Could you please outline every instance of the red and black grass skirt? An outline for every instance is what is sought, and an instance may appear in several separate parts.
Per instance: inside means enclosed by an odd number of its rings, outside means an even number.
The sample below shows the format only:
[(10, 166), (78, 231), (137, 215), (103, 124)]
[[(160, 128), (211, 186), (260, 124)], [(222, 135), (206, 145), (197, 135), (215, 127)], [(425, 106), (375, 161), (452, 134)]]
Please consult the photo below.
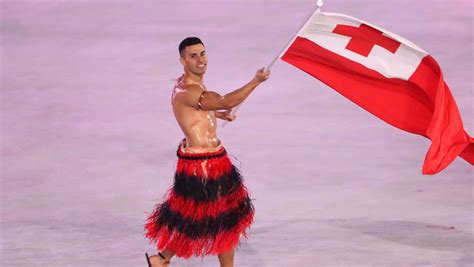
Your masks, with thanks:
[(231, 162), (225, 149), (221, 146), (210, 152), (186, 152), (181, 143), (177, 151), (178, 159), (177, 168), (174, 179), (174, 184), (165, 195), (163, 203), (156, 204), (153, 211), (148, 217), (145, 226), (145, 236), (155, 243), (159, 251), (166, 249), (174, 251), (176, 256), (186, 258), (193, 256), (204, 256), (210, 254), (220, 254), (230, 250), (238, 245), (241, 234), (247, 239), (246, 229), (253, 223), (254, 208), (242, 179), (240, 172)]

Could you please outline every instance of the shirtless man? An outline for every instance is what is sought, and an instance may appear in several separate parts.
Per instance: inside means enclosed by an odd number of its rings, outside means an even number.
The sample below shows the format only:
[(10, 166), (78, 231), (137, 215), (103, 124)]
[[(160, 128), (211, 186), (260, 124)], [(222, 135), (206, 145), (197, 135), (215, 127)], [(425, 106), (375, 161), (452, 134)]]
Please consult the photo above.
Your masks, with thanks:
[[(215, 92), (208, 91), (203, 82), (204, 74), (207, 67), (207, 58), (204, 45), (201, 42), (190, 46), (186, 46), (182, 52), (180, 60), (184, 68), (185, 73), (179, 80), (178, 86), (174, 89), (172, 97), (172, 105), (175, 116), (185, 136), (189, 147), (198, 147), (203, 148), (212, 147), (216, 147), (219, 143), (216, 132), (216, 118), (232, 121), (236, 118), (230, 114), (230, 110), (244, 101), (255, 88), (269, 77), (269, 73), (262, 69), (258, 70), (254, 78), (244, 86), (234, 91), (222, 96)], [(217, 110), (226, 110), (224, 113)], [(201, 105), (197, 106), (199, 102)]]
[[(172, 94), (172, 103), (173, 111), (177, 121), (185, 136), (178, 150), (178, 157), (186, 158), (188, 163), (197, 154), (196, 160), (200, 159), (203, 171), (195, 170), (189, 176), (198, 175), (193, 179), (201, 179), (206, 180), (207, 176), (212, 176), (215, 171), (210, 167), (206, 165), (215, 166), (229, 161), (216, 132), (216, 118), (232, 121), (236, 118), (230, 114), (231, 109), (243, 102), (257, 86), (269, 78), (270, 72), (263, 69), (258, 70), (252, 80), (240, 88), (222, 96), (216, 92), (208, 91), (204, 84), (203, 78), (207, 67), (207, 57), (204, 45), (197, 37), (190, 37), (183, 40), (179, 47), (180, 61), (184, 68), (184, 74), (178, 80)], [(226, 247), (226, 251), (217, 245), (212, 245), (212, 248), (193, 248), (185, 250), (180, 248), (184, 245), (169, 239), (170, 234), (162, 229), (169, 229), (176, 226), (162, 222), (167, 220), (164, 214), (170, 211), (156, 210), (149, 218), (148, 229), (150, 239), (159, 240), (160, 236), (166, 236), (166, 240), (158, 242), (159, 254), (148, 257), (152, 266), (166, 266), (174, 255), (188, 258), (191, 254), (200, 256), (217, 253), (221, 266), (233, 266), (234, 258), (234, 248), (241, 234), (246, 235), (243, 231), (237, 236), (227, 236), (225, 240), (233, 240), (231, 248)], [(253, 217), (253, 207), (245, 191), (243, 198), (234, 200), (245, 204), (239, 206), (246, 211), (239, 210), (239, 214), (245, 215), (237, 221), (225, 218), (223, 212), (217, 225), (231, 225), (226, 229), (212, 229), (220, 235), (228, 230), (243, 229), (249, 226)], [(200, 211), (179, 210), (175, 213), (182, 215), (184, 221), (189, 225), (190, 223), (183, 214), (191, 214), (191, 218)], [(224, 192), (238, 189), (225, 189), (223, 181), (218, 189)], [(217, 234), (212, 237), (205, 237), (219, 244), (226, 242), (215, 241)], [(202, 189), (196, 191), (210, 190), (204, 181)], [(239, 178), (235, 178), (237, 187), (242, 186)], [(186, 246), (191, 246), (193, 239), (187, 239)], [(190, 237), (179, 232), (174, 235), (183, 234), (182, 240)], [(193, 237), (202, 236), (199, 232), (192, 235)], [(229, 168), (229, 173), (234, 165), (219, 168)], [(203, 155), (212, 155), (203, 161)], [(174, 188), (174, 191), (179, 192), (179, 188)], [(183, 185), (189, 189), (191, 185)], [(213, 193), (206, 191), (208, 196)], [(206, 234), (209, 230), (203, 230)], [(198, 173), (202, 173), (201, 178)], [(221, 197), (229, 197), (225, 195)]]

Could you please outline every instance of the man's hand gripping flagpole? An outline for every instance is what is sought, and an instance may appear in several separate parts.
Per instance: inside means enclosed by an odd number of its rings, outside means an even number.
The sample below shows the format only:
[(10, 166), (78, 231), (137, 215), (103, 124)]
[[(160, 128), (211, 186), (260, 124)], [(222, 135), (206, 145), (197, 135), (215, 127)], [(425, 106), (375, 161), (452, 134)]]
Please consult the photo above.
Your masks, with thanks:
[[(272, 66), (276, 61), (276, 60), (280, 58), (282, 54), (286, 53), (285, 52), (294, 40), (299, 32), (307, 23), (312, 17), (320, 12), (320, 8), (321, 8), (323, 4), (323, 0), (317, 0), (317, 7), (315, 11), (310, 13), (310, 14), (304, 21), (297, 31), (288, 42), (285, 46), (280, 52), (271, 62), (267, 67), (265, 67), (264, 71), (269, 71)], [(236, 107), (231, 110), (230, 115), (234, 116), (237, 111), (243, 103), (241, 103)], [(224, 121), (222, 125), (222, 128), (224, 128), (228, 121)]]

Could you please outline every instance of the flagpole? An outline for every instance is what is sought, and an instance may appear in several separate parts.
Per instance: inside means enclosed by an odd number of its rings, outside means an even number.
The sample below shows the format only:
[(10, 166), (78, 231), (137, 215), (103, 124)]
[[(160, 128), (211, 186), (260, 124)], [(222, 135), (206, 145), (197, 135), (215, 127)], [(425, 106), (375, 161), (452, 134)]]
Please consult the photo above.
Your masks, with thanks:
[[(265, 71), (268, 71), (282, 54), (288, 49), (291, 44), (296, 38), (298, 34), (303, 27), (305, 27), (308, 22), (314, 15), (319, 13), (321, 8), (323, 4), (323, 0), (317, 0), (317, 7), (315, 11), (310, 13), (298, 29), (298, 30), (281, 50), (277, 55), (265, 69)], [(233, 109), (231, 110), (230, 115), (234, 115), (243, 103), (241, 103)], [(224, 121), (222, 125), (222, 128), (224, 128), (228, 121)]]

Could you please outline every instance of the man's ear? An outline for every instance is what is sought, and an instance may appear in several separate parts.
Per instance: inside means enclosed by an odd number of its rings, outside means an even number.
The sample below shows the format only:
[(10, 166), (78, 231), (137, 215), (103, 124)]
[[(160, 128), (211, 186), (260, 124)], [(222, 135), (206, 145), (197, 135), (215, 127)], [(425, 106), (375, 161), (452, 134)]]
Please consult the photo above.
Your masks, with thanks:
[(185, 65), (185, 61), (183, 57), (181, 55), (180, 57), (180, 61), (182, 65)]

